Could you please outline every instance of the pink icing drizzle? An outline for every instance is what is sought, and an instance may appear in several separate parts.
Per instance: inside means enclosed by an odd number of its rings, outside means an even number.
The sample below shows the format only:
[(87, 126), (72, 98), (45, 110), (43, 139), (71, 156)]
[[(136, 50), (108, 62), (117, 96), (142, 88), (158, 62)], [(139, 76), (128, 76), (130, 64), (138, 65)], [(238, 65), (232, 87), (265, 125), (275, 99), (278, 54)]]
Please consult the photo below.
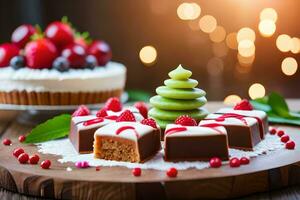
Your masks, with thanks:
[(174, 127), (176, 128), (171, 128), (165, 131), (165, 135), (168, 135), (173, 134), (179, 132), (185, 131), (188, 129), (185, 127)]
[(105, 119), (111, 120), (115, 120), (119, 117), (115, 115), (110, 115), (112, 116), (106, 116)]
[(225, 134), (223, 132), (216, 128), (217, 127), (223, 126), (217, 123), (210, 123), (208, 124), (203, 124), (199, 125), (201, 127), (205, 127), (210, 128), (214, 130), (220, 134)]
[(97, 118), (85, 121), (84, 123), (83, 121), (83, 125), (86, 126), (94, 124), (103, 122), (104, 120), (104, 119), (100, 117), (101, 118)]
[(139, 138), (139, 135), (135, 128), (131, 126), (122, 126), (124, 127), (120, 127), (120, 128), (116, 130), (116, 135), (118, 135), (122, 133), (123, 131), (128, 130), (133, 130), (137, 138)]

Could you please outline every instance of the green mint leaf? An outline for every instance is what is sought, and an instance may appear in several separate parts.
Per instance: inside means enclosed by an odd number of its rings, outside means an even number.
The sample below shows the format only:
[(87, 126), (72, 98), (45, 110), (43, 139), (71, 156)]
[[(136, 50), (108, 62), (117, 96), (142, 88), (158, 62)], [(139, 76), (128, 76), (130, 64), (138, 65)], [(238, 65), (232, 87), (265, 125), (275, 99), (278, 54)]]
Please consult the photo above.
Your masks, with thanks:
[(268, 120), (270, 123), (283, 124), (296, 125), (300, 126), (300, 119), (290, 119), (278, 116), (275, 114), (269, 113), (268, 116)]
[(40, 124), (33, 129), (26, 137), (25, 143), (36, 143), (43, 142), (60, 138), (67, 136), (69, 133), (70, 127), (71, 115), (67, 114), (62, 114), (46, 121), (45, 123)]
[(280, 94), (274, 92), (269, 95), (268, 102), (271, 107), (273, 112), (282, 117), (291, 117), (291, 115), (289, 113), (289, 109), (287, 104), (285, 100)]
[(253, 109), (260, 110), (261, 110), (267, 113), (271, 111), (272, 110), (271, 106), (267, 105), (269, 104), (262, 103), (258, 101), (257, 100), (256, 98), (255, 100), (251, 100), (250, 102), (253, 107), (255, 108)]

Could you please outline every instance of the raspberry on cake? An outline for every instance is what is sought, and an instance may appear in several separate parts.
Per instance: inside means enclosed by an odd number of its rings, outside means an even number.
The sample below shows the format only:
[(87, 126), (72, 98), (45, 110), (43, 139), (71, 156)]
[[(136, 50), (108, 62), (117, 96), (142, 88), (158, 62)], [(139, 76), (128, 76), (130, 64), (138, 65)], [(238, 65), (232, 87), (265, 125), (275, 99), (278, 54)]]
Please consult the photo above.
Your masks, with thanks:
[(200, 121), (199, 126), (208, 126), (211, 124), (217, 124), (226, 128), (227, 133), (228, 137), (229, 147), (234, 148), (245, 150), (253, 150), (254, 146), (258, 144), (261, 140), (260, 129), (256, 119), (252, 117), (246, 117), (241, 115), (235, 114), (209, 114), (204, 120)]
[(125, 122), (121, 122), (111, 123), (103, 127), (98, 129), (95, 134), (94, 147), (94, 156), (101, 159), (121, 161), (130, 162), (144, 162), (149, 159), (153, 157), (161, 149), (160, 136), (160, 129), (145, 125), (139, 122)]
[(226, 129), (223, 126), (219, 125), (203, 127), (197, 126), (184, 126), (176, 124), (168, 124), (165, 130), (164, 142), (165, 158), (166, 161), (191, 161), (202, 160), (207, 161), (214, 157), (218, 157), (223, 160), (228, 160), (229, 156), (228, 151), (228, 142)]

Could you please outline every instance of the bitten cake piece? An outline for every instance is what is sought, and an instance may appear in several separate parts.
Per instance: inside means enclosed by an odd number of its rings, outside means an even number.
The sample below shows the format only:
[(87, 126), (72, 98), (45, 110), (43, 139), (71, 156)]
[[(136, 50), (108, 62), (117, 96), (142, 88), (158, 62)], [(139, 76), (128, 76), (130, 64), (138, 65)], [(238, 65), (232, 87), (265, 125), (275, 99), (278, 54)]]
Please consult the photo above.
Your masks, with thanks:
[(263, 111), (257, 110), (253, 110), (253, 108), (249, 101), (245, 99), (244, 99), (233, 108), (223, 108), (217, 111), (216, 113), (221, 114), (227, 114), (227, 115), (231, 114), (236, 115), (240, 115), (246, 117), (250, 117), (256, 119), (259, 125), (261, 139), (264, 139), (265, 134), (269, 133), (268, 132), (269, 127), (268, 124), (268, 119), (267, 114)]
[(130, 162), (143, 162), (149, 159), (155, 155), (161, 148), (160, 137), (160, 129), (153, 126), (142, 124), (144, 120), (143, 119), (142, 123), (138, 122), (122, 122), (112, 123), (100, 128), (95, 132), (94, 149), (94, 156), (101, 159), (121, 161)]
[(228, 142), (226, 129), (222, 126), (218, 125), (213, 125), (205, 127), (193, 126), (183, 126), (175, 124), (169, 124), (166, 128), (165, 133), (165, 137), (164, 141), (165, 159), (167, 161), (191, 161), (202, 160), (206, 161), (211, 159), (213, 157), (218, 157), (223, 160), (228, 160), (229, 156), (228, 151)]
[(227, 131), (229, 145), (231, 148), (235, 148), (245, 150), (253, 150), (253, 147), (261, 141), (260, 131), (259, 126), (256, 119), (252, 117), (247, 117), (236, 114), (209, 114), (205, 119), (200, 122), (199, 126), (207, 126), (211, 124), (218, 124), (225, 127)]

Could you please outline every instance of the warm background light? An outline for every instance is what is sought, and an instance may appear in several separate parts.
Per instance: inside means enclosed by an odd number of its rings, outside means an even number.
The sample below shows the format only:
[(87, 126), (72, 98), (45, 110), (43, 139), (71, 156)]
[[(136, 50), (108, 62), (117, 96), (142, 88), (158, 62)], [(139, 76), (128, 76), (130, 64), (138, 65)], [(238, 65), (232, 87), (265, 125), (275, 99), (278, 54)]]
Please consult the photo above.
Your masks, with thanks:
[(274, 10), (276, 9), (270, 8), (266, 8), (262, 10), (260, 14), (260, 19), (261, 21), (266, 20), (270, 20), (274, 22), (274, 24), (277, 20), (278, 16), (276, 11)]
[(224, 100), (224, 104), (230, 106), (231, 106), (235, 105), (241, 101), (241, 97), (237, 95), (233, 94), (232, 95), (228, 95)]
[(290, 42), (291, 42), (290, 45), (291, 45), (290, 50), (291, 52), (295, 54), (300, 53), (300, 40), (299, 38), (293, 37)]
[(210, 33), (214, 31), (216, 29), (217, 25), (217, 21), (213, 16), (209, 15), (206, 15), (204, 16), (200, 19), (199, 24), (201, 30), (206, 33)]
[(222, 74), (224, 67), (224, 65), (222, 59), (215, 57), (213, 58), (212, 58), (208, 61), (207, 68), (208, 73), (213, 76), (220, 76)]
[(201, 12), (201, 10), (200, 6), (196, 3), (183, 3), (179, 5), (177, 9), (177, 14), (180, 19), (185, 20), (193, 20), (199, 17)]
[(253, 64), (255, 58), (255, 54), (251, 55), (253, 56), (245, 57), (243, 56), (238, 53), (237, 56), (238, 60), (240, 64), (240, 65), (244, 66), (248, 66)]
[(255, 53), (255, 46), (253, 42), (254, 41), (248, 40), (243, 40), (239, 42), (238, 47), (238, 51), (241, 56), (248, 57), (253, 56)]
[(251, 99), (253, 99), (260, 98), (265, 96), (265, 88), (262, 84), (258, 83), (253, 83), (255, 84), (252, 84), (249, 88), (248, 92)]
[(212, 49), (214, 56), (219, 57), (224, 57), (228, 54), (228, 50), (229, 50), (225, 43), (223, 42), (219, 43), (216, 43), (212, 44)]
[(226, 38), (226, 42), (227, 46), (231, 49), (237, 49), (238, 45), (237, 40), (237, 33), (233, 32), (231, 33), (229, 33)]
[(264, 21), (260, 21), (258, 28), (262, 36), (266, 37), (270, 37), (271, 36), (275, 33), (276, 29), (276, 25), (275, 25), (274, 21), (270, 20), (262, 20)]
[(290, 36), (286, 34), (281, 34), (283, 35), (279, 35), (276, 40), (276, 45), (279, 50), (283, 52), (288, 52), (290, 50), (290, 46), (291, 38)]
[(214, 31), (209, 34), (210, 39), (214, 42), (218, 43), (223, 41), (224, 40), (226, 36), (226, 32), (225, 28), (221, 26), (217, 26)]
[(283, 73), (288, 76), (291, 76), (295, 74), (298, 68), (298, 64), (296, 60), (295, 59), (291, 57), (289, 57), (285, 58), (282, 62), (281, 67)]
[(157, 52), (155, 48), (152, 46), (146, 46), (142, 48), (139, 53), (140, 60), (145, 64), (149, 65), (153, 64), (156, 60), (157, 56)]
[(235, 66), (236, 71), (240, 74), (246, 74), (250, 72), (252, 68), (252, 65), (250, 64), (244, 64), (237, 62)]
[(243, 40), (249, 40), (253, 42), (254, 42), (256, 37), (255, 34), (254, 30), (252, 30), (252, 29), (248, 27), (243, 27), (245, 28), (242, 28), (238, 31), (237, 36), (237, 41), (240, 42)]

